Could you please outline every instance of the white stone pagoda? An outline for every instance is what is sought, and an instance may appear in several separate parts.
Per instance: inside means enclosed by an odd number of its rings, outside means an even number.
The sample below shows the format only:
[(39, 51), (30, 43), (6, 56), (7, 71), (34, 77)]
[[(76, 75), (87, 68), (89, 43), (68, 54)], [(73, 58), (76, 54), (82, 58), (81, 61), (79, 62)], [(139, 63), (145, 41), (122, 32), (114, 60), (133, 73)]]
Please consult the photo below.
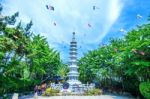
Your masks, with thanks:
[(68, 75), (69, 79), (67, 82), (71, 85), (76, 85), (74, 84), (80, 85), (81, 83), (78, 79), (79, 73), (78, 73), (77, 58), (77, 43), (75, 39), (75, 32), (73, 32), (73, 37), (71, 42), (70, 43), (70, 51), (69, 55), (70, 55), (69, 67), (69, 71)]

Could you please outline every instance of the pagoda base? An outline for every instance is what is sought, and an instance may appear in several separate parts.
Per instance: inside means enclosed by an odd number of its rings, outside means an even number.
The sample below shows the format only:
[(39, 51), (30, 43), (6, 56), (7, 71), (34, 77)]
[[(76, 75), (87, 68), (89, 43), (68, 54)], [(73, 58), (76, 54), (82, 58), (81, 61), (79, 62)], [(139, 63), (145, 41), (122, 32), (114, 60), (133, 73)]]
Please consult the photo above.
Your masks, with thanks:
[(67, 83), (68, 81), (69, 85), (78, 85), (83, 84), (78, 80), (68, 80)]
[(79, 93), (83, 92), (82, 83), (78, 80), (70, 80), (66, 81), (69, 83), (69, 90), (71, 90), (71, 92), (75, 92)]

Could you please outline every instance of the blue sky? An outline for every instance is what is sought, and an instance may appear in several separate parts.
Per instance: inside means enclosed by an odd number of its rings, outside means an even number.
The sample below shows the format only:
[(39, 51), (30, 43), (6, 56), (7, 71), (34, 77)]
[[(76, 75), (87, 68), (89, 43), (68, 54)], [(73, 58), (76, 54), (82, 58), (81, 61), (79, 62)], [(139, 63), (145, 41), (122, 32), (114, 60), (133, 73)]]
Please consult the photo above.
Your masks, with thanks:
[[(112, 38), (119, 38), (126, 34), (126, 32), (136, 27), (137, 24), (142, 24), (147, 22), (148, 15), (150, 14), (150, 0), (0, 0), (4, 8), (3, 13), (5, 15), (11, 15), (16, 12), (20, 12), (19, 13), (18, 23), (20, 19), (21, 20), (23, 24), (27, 24), (31, 19), (33, 22), (33, 26), (31, 30), (37, 34), (40, 34), (46, 37), (48, 42), (51, 47), (53, 47), (59, 51), (60, 51), (62, 60), (67, 61), (68, 61), (69, 54), (69, 43), (71, 40), (72, 36), (72, 32), (76, 31), (76, 36), (78, 43), (78, 53), (79, 58), (85, 53), (90, 50), (95, 49), (101, 44), (105, 44), (108, 43), (109, 39)], [(54, 7), (54, 11), (46, 9), (45, 5), (50, 5)], [(95, 6), (100, 9), (97, 9), (93, 10), (93, 6)], [(141, 18), (137, 18), (137, 14), (141, 16)], [(88, 25), (89, 23), (91, 26), (90, 28)], [(56, 26), (53, 24), (56, 23)], [(125, 31), (121, 31), (121, 29), (123, 30)]]

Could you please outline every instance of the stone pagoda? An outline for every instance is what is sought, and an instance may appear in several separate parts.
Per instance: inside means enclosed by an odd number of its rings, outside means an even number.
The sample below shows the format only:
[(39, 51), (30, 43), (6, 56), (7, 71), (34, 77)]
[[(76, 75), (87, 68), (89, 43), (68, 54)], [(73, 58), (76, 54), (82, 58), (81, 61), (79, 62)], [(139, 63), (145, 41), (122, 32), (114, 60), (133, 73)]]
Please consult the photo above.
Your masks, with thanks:
[(68, 54), (70, 54), (69, 69), (68, 78), (70, 79), (67, 81), (69, 84), (70, 85), (80, 85), (81, 83), (78, 79), (79, 73), (78, 73), (77, 58), (77, 43), (75, 39), (75, 32), (73, 32), (72, 42), (71, 40), (70, 45), (70, 53)]

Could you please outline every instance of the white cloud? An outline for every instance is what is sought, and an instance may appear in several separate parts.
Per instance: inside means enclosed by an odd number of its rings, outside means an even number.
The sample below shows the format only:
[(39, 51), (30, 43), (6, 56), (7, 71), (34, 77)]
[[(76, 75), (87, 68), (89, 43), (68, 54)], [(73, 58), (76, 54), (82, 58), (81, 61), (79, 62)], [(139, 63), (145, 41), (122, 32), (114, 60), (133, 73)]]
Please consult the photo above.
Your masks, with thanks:
[[(72, 33), (73, 31), (77, 32), (77, 38), (79, 43), (86, 52), (87, 49), (91, 49), (94, 47), (90, 46), (90, 45), (98, 43), (103, 39), (119, 16), (123, 7), (123, 4), (119, 0), (71, 0), (9, 0), (4, 2), (4, 13), (9, 15), (15, 13), (13, 12), (19, 11), (20, 15), (20, 20), (22, 20), (22, 22), (27, 23), (31, 20), (32, 20), (34, 25), (33, 24), (32, 30), (37, 33), (46, 36), (49, 42), (49, 44), (59, 50), (63, 51), (61, 48), (60, 44), (63, 42), (68, 45), (71, 39)], [(47, 4), (49, 4), (55, 7), (55, 11), (53, 11), (47, 10), (45, 6)], [(101, 9), (94, 10), (91, 8), (94, 6), (97, 6)], [(92, 27), (90, 28), (86, 25), (89, 23)], [(56, 26), (53, 25), (54, 21), (56, 24)], [(63, 54), (65, 56), (64, 54), (68, 54), (65, 52), (65, 50)], [(83, 41), (85, 45), (81, 44)], [(56, 42), (55, 44), (52, 42)]]
[(104, 23), (103, 26), (101, 33), (96, 39), (95, 42), (97, 42), (103, 39), (105, 36), (109, 31), (113, 24), (115, 23), (119, 16), (123, 7), (123, 4), (118, 0), (110, 0), (109, 4), (108, 5), (108, 9), (106, 10), (107, 12), (105, 16), (104, 17), (106, 18)]

